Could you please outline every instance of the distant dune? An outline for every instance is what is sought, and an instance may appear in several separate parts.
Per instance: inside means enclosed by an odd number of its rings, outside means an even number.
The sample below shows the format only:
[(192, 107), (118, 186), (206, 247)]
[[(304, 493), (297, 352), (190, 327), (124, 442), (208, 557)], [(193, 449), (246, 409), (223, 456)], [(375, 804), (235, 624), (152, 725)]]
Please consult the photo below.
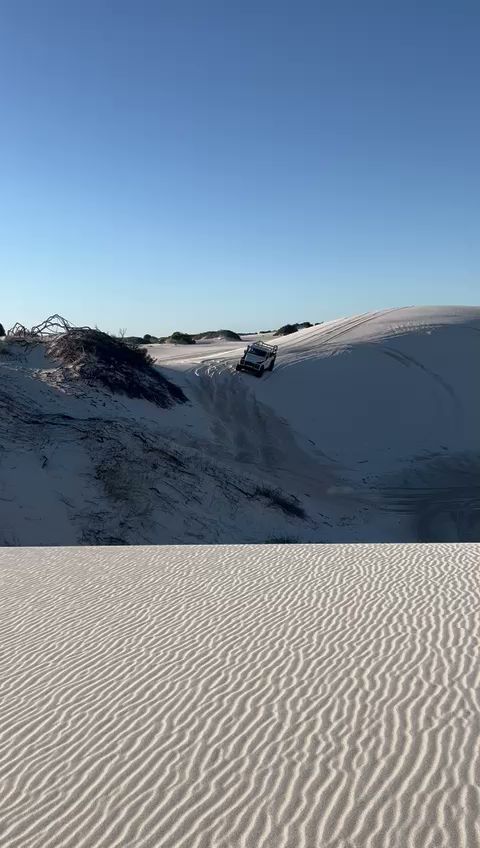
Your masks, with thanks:
[(0, 815), (2, 848), (296, 848), (474, 848), (479, 845), (480, 710), (475, 688), (479, 679), (480, 545), (267, 546), (12, 550), (0, 551), (1, 596)]
[(229, 341), (241, 341), (241, 336), (238, 334), (231, 330), (215, 330), (211, 331), (201, 332), (192, 336), (197, 340), (219, 340), (221, 339)]

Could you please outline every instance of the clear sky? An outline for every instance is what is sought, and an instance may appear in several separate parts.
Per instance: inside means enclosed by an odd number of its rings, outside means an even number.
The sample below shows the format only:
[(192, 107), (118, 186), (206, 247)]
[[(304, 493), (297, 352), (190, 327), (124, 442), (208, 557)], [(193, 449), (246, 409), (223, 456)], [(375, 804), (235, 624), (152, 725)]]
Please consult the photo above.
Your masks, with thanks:
[(239, 330), (265, 329), (290, 321), (316, 321), (393, 305), (477, 303), (480, 287), (480, 5), (478, 0), (434, 0), (393, 2), (362, 0), (49, 0), (0, 0), (0, 322), (33, 324), (55, 311), (75, 322), (135, 334), (227, 328)]

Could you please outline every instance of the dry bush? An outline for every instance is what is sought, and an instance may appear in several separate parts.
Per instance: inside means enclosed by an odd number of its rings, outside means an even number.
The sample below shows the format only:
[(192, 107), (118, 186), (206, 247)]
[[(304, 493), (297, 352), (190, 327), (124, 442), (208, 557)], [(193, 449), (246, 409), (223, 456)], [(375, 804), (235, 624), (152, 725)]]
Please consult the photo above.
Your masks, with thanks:
[(98, 330), (79, 328), (73, 328), (47, 343), (47, 352), (73, 374), (91, 385), (100, 386), (116, 393), (123, 393), (130, 397), (146, 399), (165, 409), (177, 402), (185, 402), (187, 398), (181, 389), (161, 375), (154, 365), (154, 361), (144, 348), (134, 348), (120, 340)]
[(73, 328), (68, 320), (57, 314), (49, 317), (39, 324), (29, 328), (20, 323), (16, 323), (8, 332), (8, 336), (17, 339), (38, 340), (51, 338), (68, 331)]

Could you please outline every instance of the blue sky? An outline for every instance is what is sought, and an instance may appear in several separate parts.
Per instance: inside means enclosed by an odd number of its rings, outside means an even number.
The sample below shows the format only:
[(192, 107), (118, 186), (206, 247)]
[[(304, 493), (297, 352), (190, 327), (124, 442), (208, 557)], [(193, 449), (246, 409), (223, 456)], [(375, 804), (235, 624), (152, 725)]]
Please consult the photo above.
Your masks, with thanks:
[(475, 0), (409, 2), (241, 0), (0, 0), (0, 322), (32, 324), (56, 310), (74, 322), (138, 334), (227, 327), (239, 330), (266, 328), (293, 320), (316, 321), (393, 305), (478, 302), (480, 259), (480, 4)]

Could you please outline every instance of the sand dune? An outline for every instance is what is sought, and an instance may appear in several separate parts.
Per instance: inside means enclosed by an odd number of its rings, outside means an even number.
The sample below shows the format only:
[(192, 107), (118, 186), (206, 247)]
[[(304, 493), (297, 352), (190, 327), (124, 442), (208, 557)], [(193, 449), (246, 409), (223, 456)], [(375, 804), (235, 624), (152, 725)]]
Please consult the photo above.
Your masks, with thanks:
[[(480, 341), (480, 309), (476, 307), (441, 307), (390, 308), (324, 323), (275, 340), (279, 348), (275, 371), (259, 381), (244, 375), (235, 375), (246, 393), (254, 393), (258, 400), (287, 422), (297, 437), (308, 439), (336, 461), (354, 471), (357, 463), (368, 462), (368, 470), (376, 473), (390, 468), (399, 462), (409, 462), (418, 454), (443, 450), (449, 452), (480, 451), (480, 393), (472, 381), (471, 363), (478, 360)], [(200, 379), (231, 384), (232, 368), (242, 348), (217, 345), (197, 351), (179, 354), (175, 346), (160, 346), (150, 348), (158, 362), (169, 367), (173, 379), (182, 371), (195, 375), (194, 385)], [(223, 399), (216, 410), (217, 418), (221, 418), (225, 405)]]
[(480, 706), (478, 545), (271, 546), (69, 549), (2, 549), (0, 559), (3, 588), (1, 593), (0, 840), (3, 848), (114, 848), (299, 848), (474, 848), (480, 844)]
[(276, 369), (259, 380), (234, 371), (244, 343), (211, 341), (190, 346), (149, 345), (164, 375), (183, 390), (189, 402), (166, 409), (75, 379), (39, 346), (27, 349), (7, 343), (0, 357), (0, 545), (261, 543), (285, 537), (302, 542), (472, 542), (480, 539), (480, 516), (477, 481), (480, 470), (480, 394), (474, 372), (480, 356), (480, 307), (443, 307), (388, 309), (328, 322), (279, 339)]

